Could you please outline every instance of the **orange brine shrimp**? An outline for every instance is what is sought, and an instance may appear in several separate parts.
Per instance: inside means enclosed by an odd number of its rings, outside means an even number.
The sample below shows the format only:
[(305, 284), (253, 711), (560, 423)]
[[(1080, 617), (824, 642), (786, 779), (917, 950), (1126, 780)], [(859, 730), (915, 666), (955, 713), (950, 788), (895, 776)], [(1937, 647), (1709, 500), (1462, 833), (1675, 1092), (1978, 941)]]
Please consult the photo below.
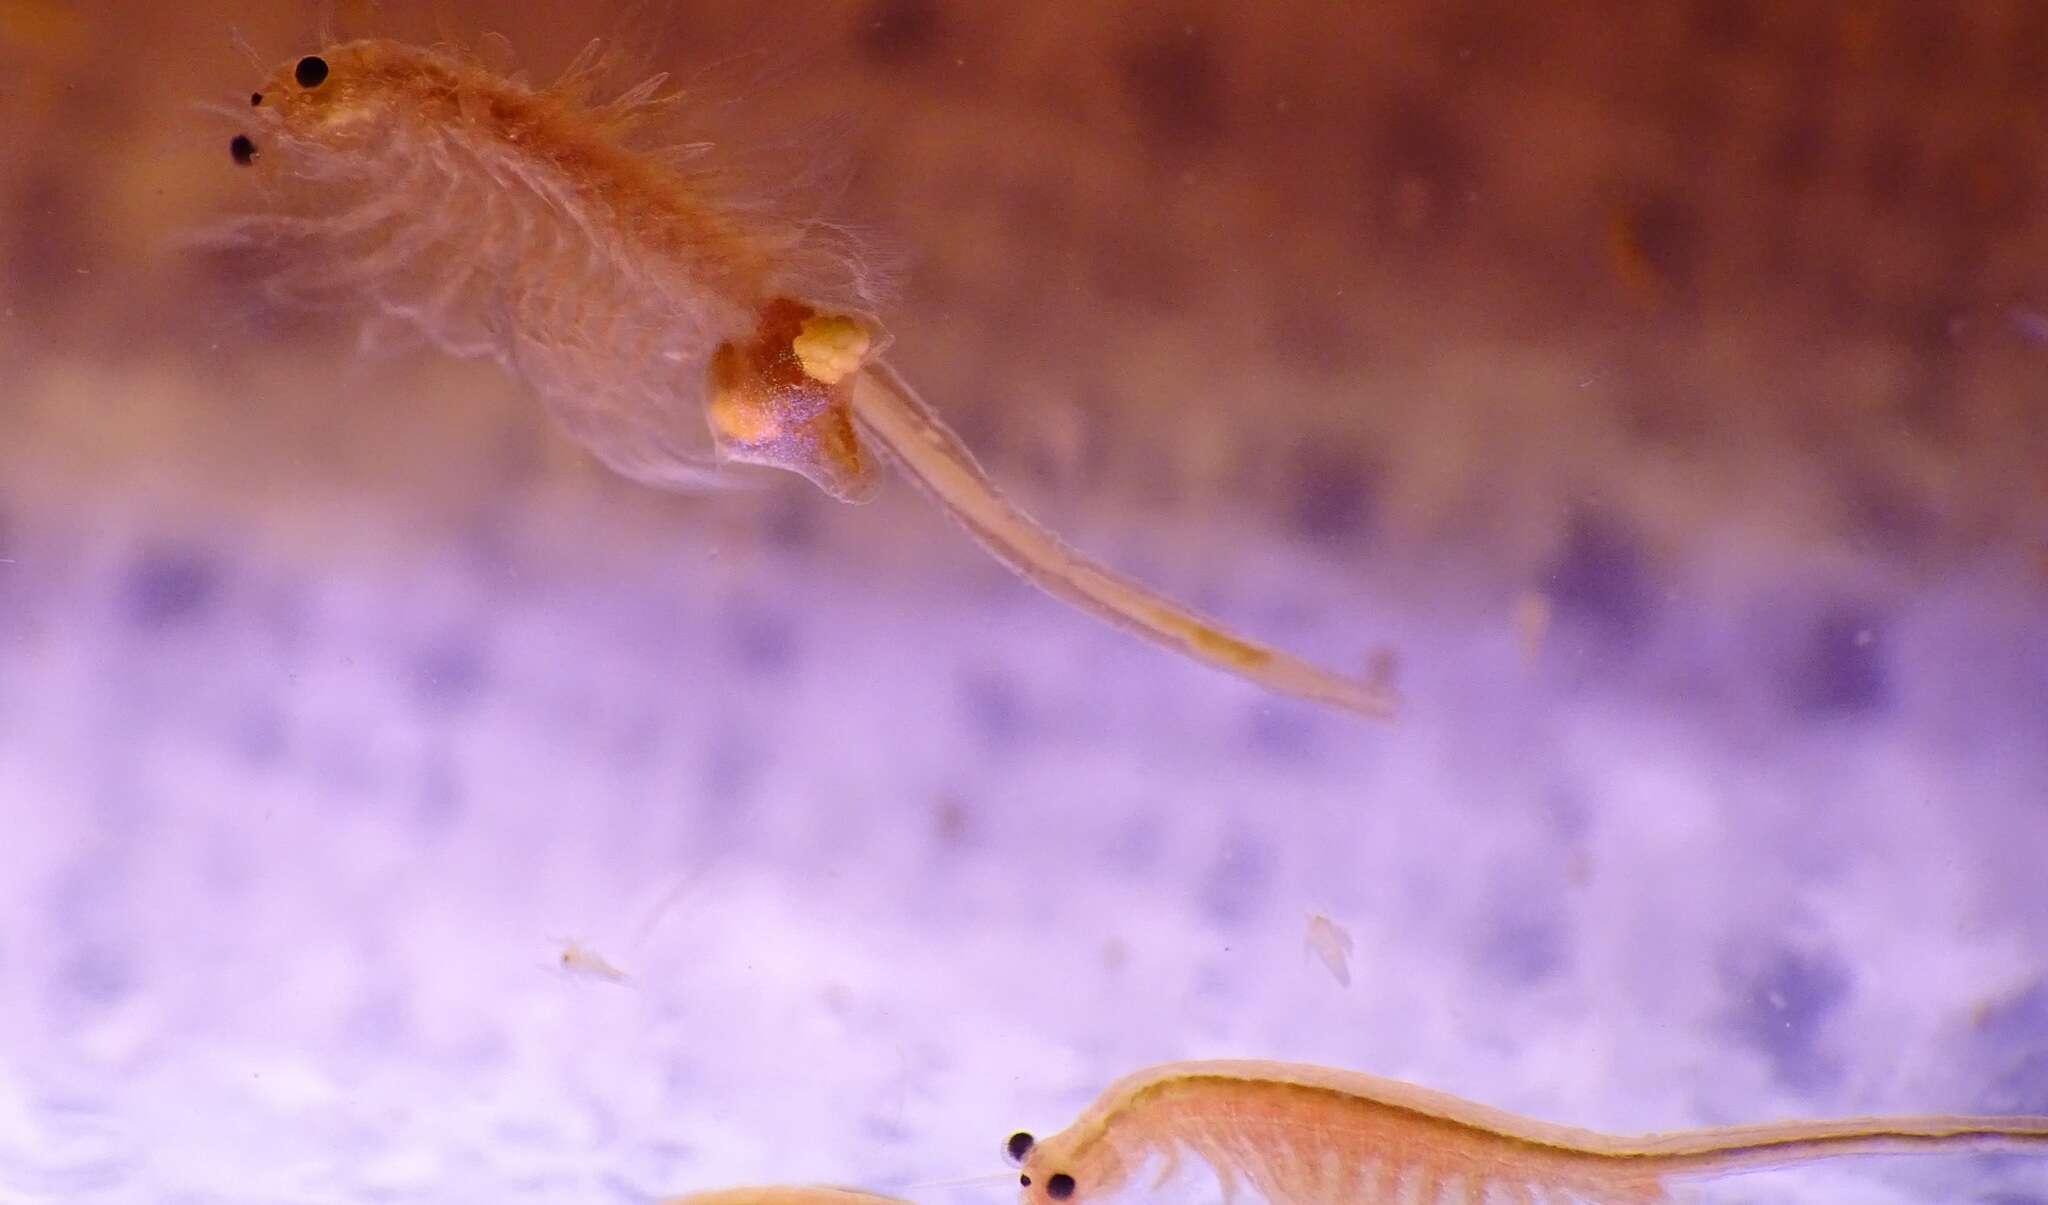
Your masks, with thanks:
[(452, 355), (493, 358), (532, 388), (570, 435), (620, 474), (662, 487), (716, 484), (722, 463), (761, 465), (797, 472), (840, 501), (866, 501), (878, 487), (878, 452), (894, 463), (1004, 564), (1055, 596), (1192, 657), (1272, 689), (1374, 716), (1391, 716), (1394, 694), (1386, 685), (1341, 675), (1243, 637), (1080, 555), (1007, 501), (956, 437), (879, 357), (889, 338), (870, 312), (875, 290), (849, 235), (827, 222), (783, 217), (737, 190), (707, 146), (667, 153), (643, 147), (639, 130), (679, 100), (655, 79), (604, 104), (591, 101), (587, 66), (553, 87), (535, 88), (459, 54), (378, 39), (337, 44), (285, 66), (250, 97), (251, 126), (229, 143), (233, 160), (262, 174), (269, 210), (236, 223), (235, 240), (282, 252), (291, 268), (273, 286), (285, 296), (363, 302), (372, 317), (409, 326)]
[(1069, 1128), (1040, 1141), (1021, 1131), (1008, 1139), (1008, 1155), (1020, 1167), (1023, 1205), (1080, 1205), (1109, 1199), (1149, 1165), (1159, 1168), (1156, 1184), (1172, 1177), (1183, 1155), (1192, 1155), (1214, 1170), (1228, 1202), (1242, 1185), (1273, 1205), (1366, 1205), (1394, 1201), (1457, 1205), (1566, 1200), (1604, 1205), (1658, 1205), (1672, 1182), (1865, 1153), (2030, 1150), (2048, 1157), (2048, 1117), (1925, 1116), (1736, 1126), (1625, 1138), (1528, 1119), (1442, 1093), (1358, 1072), (1263, 1061), (1171, 1063), (1134, 1073), (1112, 1084)]

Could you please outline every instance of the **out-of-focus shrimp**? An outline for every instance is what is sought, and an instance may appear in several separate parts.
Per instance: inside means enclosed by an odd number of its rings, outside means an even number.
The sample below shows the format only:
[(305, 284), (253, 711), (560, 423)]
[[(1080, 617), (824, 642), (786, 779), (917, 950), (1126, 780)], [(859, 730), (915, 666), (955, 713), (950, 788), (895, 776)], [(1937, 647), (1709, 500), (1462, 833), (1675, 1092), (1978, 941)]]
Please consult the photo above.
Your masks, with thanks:
[[(636, 956), (659, 926), (696, 891), (701, 889), (711, 868), (720, 861), (723, 852), (715, 852), (702, 860), (694, 870), (677, 873), (649, 906), (626, 949), (629, 957)], [(555, 961), (561, 971), (575, 976), (619, 984), (629, 984), (633, 977), (581, 939), (567, 939), (560, 942)]]
[(590, 978), (623, 985), (630, 981), (630, 976), (598, 953), (578, 941), (571, 940), (563, 944), (557, 958), (557, 963), (564, 972), (581, 977)]

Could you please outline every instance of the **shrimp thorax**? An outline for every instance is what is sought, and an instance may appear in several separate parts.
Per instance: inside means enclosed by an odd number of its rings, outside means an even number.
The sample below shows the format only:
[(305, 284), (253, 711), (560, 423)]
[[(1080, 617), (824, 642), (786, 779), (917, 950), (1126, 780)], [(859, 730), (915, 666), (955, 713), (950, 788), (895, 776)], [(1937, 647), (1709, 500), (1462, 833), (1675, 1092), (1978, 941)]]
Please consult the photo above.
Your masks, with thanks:
[(850, 412), (853, 376), (880, 348), (879, 327), (868, 318), (822, 313), (807, 304), (784, 298), (762, 307), (753, 335), (717, 346), (707, 371), (707, 411), (717, 449), (724, 459), (796, 471), (838, 500), (861, 503), (874, 495), (878, 482), (875, 460), (857, 434)]

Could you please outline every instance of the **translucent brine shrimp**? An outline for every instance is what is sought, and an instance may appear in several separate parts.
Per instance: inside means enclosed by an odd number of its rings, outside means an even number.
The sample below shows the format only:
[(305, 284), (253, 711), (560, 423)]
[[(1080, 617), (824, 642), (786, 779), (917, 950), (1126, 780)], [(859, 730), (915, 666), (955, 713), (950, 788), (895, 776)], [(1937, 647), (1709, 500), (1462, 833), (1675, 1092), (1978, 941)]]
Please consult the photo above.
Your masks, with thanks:
[(631, 977), (601, 954), (578, 941), (570, 940), (562, 944), (556, 959), (558, 967), (566, 973), (581, 977), (623, 985), (630, 982)]
[(875, 494), (880, 459), (892, 461), (1002, 562), (1052, 594), (1155, 641), (1269, 688), (1378, 717), (1392, 714), (1393, 692), (1243, 638), (1076, 553), (1005, 499), (968, 451), (879, 356), (887, 342), (857, 248), (838, 226), (784, 216), (738, 189), (715, 151), (696, 144), (680, 153), (645, 144), (650, 119), (680, 108), (658, 78), (601, 104), (590, 98), (595, 69), (585, 64), (551, 87), (535, 88), (457, 53), (369, 39), (337, 45), (287, 64), (250, 97), (252, 126), (230, 142), (232, 158), (262, 176), (267, 207), (234, 226), (236, 240), (284, 254), (274, 290), (288, 297), (362, 303), (374, 318), (406, 324), (452, 354), (493, 358), (530, 386), (570, 435), (621, 474), (662, 487), (717, 482), (722, 463), (763, 465), (799, 473), (837, 499), (857, 503)]
[(1862, 1153), (2025, 1150), (2048, 1157), (2048, 1117), (1928, 1116), (1769, 1124), (1620, 1137), (1528, 1119), (1419, 1087), (1356, 1072), (1261, 1061), (1175, 1063), (1140, 1071), (1114, 1083), (1067, 1129), (1040, 1141), (1023, 1132), (1009, 1138), (1008, 1153), (1021, 1170), (1023, 1205), (1085, 1205), (1110, 1198), (1150, 1166), (1163, 1184), (1189, 1154), (1213, 1169), (1228, 1200), (1243, 1185), (1272, 1205), (1371, 1205), (1394, 1201), (1454, 1205), (1567, 1201), (1604, 1205), (1653, 1205), (1667, 1201), (1671, 1183)]

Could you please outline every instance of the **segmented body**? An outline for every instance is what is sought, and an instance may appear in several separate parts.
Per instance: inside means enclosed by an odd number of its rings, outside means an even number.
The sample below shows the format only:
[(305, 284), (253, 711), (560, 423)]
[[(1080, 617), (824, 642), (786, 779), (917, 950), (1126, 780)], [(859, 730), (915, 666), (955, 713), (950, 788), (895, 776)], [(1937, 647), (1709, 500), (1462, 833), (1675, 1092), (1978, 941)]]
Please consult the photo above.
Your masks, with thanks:
[(759, 311), (776, 297), (797, 293), (851, 302), (859, 267), (830, 228), (787, 220), (739, 199), (712, 167), (632, 146), (624, 134), (652, 102), (644, 93), (599, 107), (583, 103), (578, 82), (539, 90), (448, 53), (371, 39), (326, 49), (324, 79), (307, 88), (281, 74), (256, 95), (255, 163), (269, 170), (273, 211), (243, 224), (249, 237), (285, 247), (291, 267), (278, 286), (307, 297), (346, 296), (412, 328), (455, 355), (496, 358), (529, 384), (573, 436), (621, 473), (659, 486), (697, 482), (718, 463), (704, 412), (705, 368), (719, 343), (753, 331)]
[(1985, 1118), (1934, 1116), (1768, 1124), (1622, 1137), (1541, 1122), (1401, 1082), (1345, 1070), (1259, 1061), (1216, 1061), (1164, 1065), (1135, 1073), (1111, 1085), (1070, 1127), (1041, 1141), (1014, 1135), (1009, 1148), (1022, 1167), (1024, 1205), (1080, 1205), (1113, 1197), (1149, 1168), (1164, 1178), (1189, 1154), (1211, 1168), (1229, 1193), (1246, 1186), (1272, 1205), (1374, 1205), (1385, 1202), (1467, 1205), (1577, 1201), (1591, 1205), (1658, 1205), (1672, 1182), (1862, 1153), (1992, 1149), (2032, 1150), (2048, 1157), (2048, 1117)]

